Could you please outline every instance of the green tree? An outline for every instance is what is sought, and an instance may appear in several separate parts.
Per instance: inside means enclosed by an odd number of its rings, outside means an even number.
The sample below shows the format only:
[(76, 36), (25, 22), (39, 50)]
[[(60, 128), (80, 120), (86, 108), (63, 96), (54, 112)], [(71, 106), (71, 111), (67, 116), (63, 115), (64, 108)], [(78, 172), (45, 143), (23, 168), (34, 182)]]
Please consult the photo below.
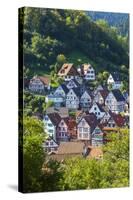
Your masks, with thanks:
[(127, 187), (129, 184), (129, 130), (127, 129), (121, 129), (116, 133), (110, 133), (107, 137), (108, 141), (109, 141), (103, 148), (103, 158), (96, 160), (98, 159), (85, 159), (80, 157), (78, 158), (66, 159), (65, 163), (64, 163), (62, 168), (63, 170), (63, 175), (60, 181), (60, 189), (63, 190), (89, 189), (96, 188), (102, 188), (123, 187)]
[(66, 62), (66, 58), (64, 54), (59, 54), (56, 59), (58, 64), (61, 65), (65, 63)]
[(34, 118), (30, 117), (25, 117), (23, 123), (23, 129), (22, 144), (21, 143), (19, 144), (24, 146), (22, 146), (23, 152), (23, 188), (24, 192), (36, 192), (41, 191), (41, 181), (40, 181), (42, 174), (42, 166), (45, 158), (44, 151), (42, 145), (45, 139), (46, 134), (44, 132), (44, 128), (42, 122)]

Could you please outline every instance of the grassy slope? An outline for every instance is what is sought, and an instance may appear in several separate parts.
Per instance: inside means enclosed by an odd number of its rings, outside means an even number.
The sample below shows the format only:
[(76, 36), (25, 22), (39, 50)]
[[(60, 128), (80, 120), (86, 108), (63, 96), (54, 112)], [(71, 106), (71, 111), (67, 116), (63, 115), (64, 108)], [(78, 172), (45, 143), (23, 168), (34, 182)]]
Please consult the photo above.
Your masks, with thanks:
[(73, 63), (77, 66), (84, 63), (89, 63), (93, 65), (94, 67), (95, 65), (95, 64), (92, 60), (88, 59), (90, 58), (88, 57), (81, 52), (77, 50), (74, 51), (69, 54), (67, 56), (66, 54), (67, 60), (69, 63)]

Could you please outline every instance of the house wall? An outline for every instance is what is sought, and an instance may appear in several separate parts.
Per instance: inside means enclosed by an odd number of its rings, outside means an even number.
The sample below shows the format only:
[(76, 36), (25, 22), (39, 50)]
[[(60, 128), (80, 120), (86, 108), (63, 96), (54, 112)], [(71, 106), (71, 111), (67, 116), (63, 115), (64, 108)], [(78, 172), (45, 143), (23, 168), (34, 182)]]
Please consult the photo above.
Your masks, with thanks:
[(91, 99), (91, 98), (87, 92), (84, 92), (80, 99), (80, 104), (82, 108), (88, 108), (90, 105), (92, 100)]
[(120, 112), (124, 112), (124, 106), (125, 102), (123, 101), (118, 102), (115, 98), (112, 92), (110, 92), (105, 101), (105, 105), (109, 107), (108, 108), (113, 112), (117, 112), (115, 113)]
[(57, 128), (57, 130), (56, 134), (57, 140), (62, 141), (68, 141), (69, 135), (68, 131), (68, 127), (64, 120), (62, 119), (59, 124)]
[(103, 145), (103, 137), (102, 130), (97, 126), (94, 130), (92, 134), (92, 146), (99, 146)]
[(84, 75), (85, 75), (84, 79), (87, 80), (95, 80), (95, 71), (92, 67), (91, 69), (88, 69), (88, 71), (86, 71)]
[(54, 95), (56, 95), (60, 96), (65, 97), (66, 95), (64, 91), (60, 85), (56, 90), (55, 89)]
[(56, 128), (51, 121), (48, 116), (49, 115), (45, 115), (43, 120), (44, 126), (44, 130), (49, 136), (53, 137), (54, 140), (56, 140)]
[(100, 122), (101, 124), (104, 123), (105, 123), (109, 120), (110, 116), (108, 112), (106, 112)]
[(101, 92), (97, 92), (97, 93), (94, 98), (94, 102), (101, 104), (101, 105), (104, 104), (104, 100), (100, 93)]
[(80, 140), (91, 140), (91, 132), (90, 127), (87, 122), (86, 122), (84, 118), (79, 122), (79, 124), (77, 126), (77, 139)]
[(103, 117), (105, 113), (106, 112), (101, 112), (98, 107), (97, 104), (93, 104), (93, 105), (89, 111), (89, 113), (94, 113), (96, 115), (97, 119), (99, 119), (103, 118)]
[(66, 97), (66, 107), (70, 109), (78, 109), (79, 107), (79, 99), (73, 91), (72, 88), (68, 93)]
[(122, 87), (122, 82), (120, 81), (114, 81), (114, 80), (111, 74), (110, 75), (107, 81), (108, 86), (109, 85), (111, 84), (112, 85), (112, 89), (120, 89), (121, 85)]
[(58, 146), (55, 142), (55, 141), (51, 139), (50, 141), (49, 139), (45, 141), (43, 145), (44, 150), (47, 152), (57, 151), (58, 147)]
[(69, 81), (75, 78), (73, 77), (75, 76), (70, 75), (66, 75), (65, 77), (64, 75), (64, 79), (65, 81)]
[(34, 92), (39, 92), (44, 91), (44, 87), (45, 89), (44, 84), (39, 80), (41, 79), (34, 79), (30, 81), (29, 86), (29, 90), (33, 91)]
[(66, 85), (68, 89), (75, 88), (78, 86), (73, 82), (75, 81), (71, 80), (70, 80), (67, 85)]

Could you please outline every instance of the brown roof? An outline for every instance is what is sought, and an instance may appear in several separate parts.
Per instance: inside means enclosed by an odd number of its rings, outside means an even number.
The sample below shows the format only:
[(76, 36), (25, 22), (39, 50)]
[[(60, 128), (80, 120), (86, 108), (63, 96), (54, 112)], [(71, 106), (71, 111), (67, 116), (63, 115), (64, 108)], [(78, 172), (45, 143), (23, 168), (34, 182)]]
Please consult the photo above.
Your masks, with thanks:
[(59, 76), (72, 75), (76, 75), (74, 76), (79, 75), (78, 71), (77, 70), (72, 63), (67, 63), (63, 64), (63, 65), (59, 71), (58, 74)]
[(105, 127), (101, 130), (106, 131), (117, 131), (119, 129), (115, 127)]
[(93, 67), (89, 64), (83, 64), (81, 67), (81, 72), (84, 76), (85, 71), (89, 71), (87, 70), (92, 68)]
[[(82, 156), (84, 145), (86, 145), (82, 142), (63, 142), (65, 143), (61, 143), (58, 149), (58, 152), (53, 153), (47, 157), (54, 160), (63, 161), (65, 159), (75, 157), (84, 157)], [(89, 155), (86, 157), (87, 159), (94, 158), (98, 159), (102, 157), (103, 155), (102, 149), (100, 147), (96, 147), (88, 146), (89, 150)]]
[(119, 114), (109, 112), (111, 113), (111, 116), (115, 122), (117, 126), (121, 127), (124, 126), (124, 125), (126, 121), (125, 117)]
[(39, 78), (43, 83), (45, 85), (49, 85), (50, 81), (50, 78), (46, 76), (39, 76)]
[(57, 154), (82, 154), (83, 150), (84, 144), (83, 142), (64, 142), (60, 144), (58, 149)]
[(103, 152), (101, 148), (99, 147), (88, 147), (90, 148), (90, 152), (88, 156), (86, 157), (91, 158), (101, 158), (103, 156)]
[(105, 90), (101, 90), (97, 91), (100, 92), (100, 93), (104, 100), (105, 100), (109, 92), (110, 91), (103, 89)]
[(77, 110), (76, 113), (76, 117), (78, 117), (82, 115), (83, 113), (83, 111), (81, 110)]
[(84, 118), (91, 128), (91, 132), (94, 130), (98, 123), (97, 118), (93, 113), (91, 113), (83, 117)]
[(64, 107), (54, 108), (56, 107), (49, 107), (48, 109), (47, 107), (46, 113), (51, 113), (56, 112), (57, 113), (62, 117), (68, 117), (69, 116), (68, 112), (68, 108)]
[(69, 130), (70, 129), (74, 129), (76, 126), (76, 120), (75, 119), (69, 118), (68, 125)]
[(50, 119), (54, 125), (55, 126), (57, 126), (61, 120), (61, 118), (59, 114), (57, 113), (51, 113), (47, 114)]

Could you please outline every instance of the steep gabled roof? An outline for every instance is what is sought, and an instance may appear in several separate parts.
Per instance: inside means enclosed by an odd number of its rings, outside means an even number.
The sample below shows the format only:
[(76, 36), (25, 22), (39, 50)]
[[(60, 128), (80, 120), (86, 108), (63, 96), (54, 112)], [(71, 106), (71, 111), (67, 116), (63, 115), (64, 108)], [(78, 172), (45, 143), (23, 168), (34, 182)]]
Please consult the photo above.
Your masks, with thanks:
[(69, 118), (68, 124), (68, 128), (71, 129), (77, 128), (76, 127), (76, 120), (73, 118)]
[(57, 154), (81, 154), (83, 151), (84, 143), (82, 142), (64, 142), (60, 144), (58, 150)]
[(110, 112), (110, 114), (112, 118), (115, 122), (118, 127), (120, 127), (124, 126), (124, 125), (126, 121), (125, 117), (124, 117), (119, 114), (114, 113)]
[(125, 101), (125, 100), (121, 92), (119, 91), (121, 90), (116, 89), (114, 90), (112, 90), (112, 92), (117, 101)]
[(77, 87), (81, 86), (80, 85), (78, 81), (74, 78), (75, 79), (68, 80), (70, 81), (65, 81), (64, 84), (67, 85), (71, 82), (74, 82)]
[(61, 118), (59, 114), (55, 112), (53, 113), (51, 113), (47, 114), (54, 126), (57, 126), (61, 120)]
[(75, 76), (79, 75), (78, 71), (77, 70), (74, 66), (74, 64), (70, 63), (67, 63), (63, 64), (63, 65), (59, 71), (58, 74), (59, 76), (63, 76), (70, 75)]
[(90, 65), (92, 64), (83, 64), (81, 67), (81, 74), (84, 75), (86, 71), (91, 70), (89, 69), (93, 69), (94, 68)]
[(73, 88), (68, 91), (73, 90), (77, 97), (80, 97), (80, 88)]
[(89, 146), (90, 150), (90, 152), (88, 156), (86, 157), (89, 158), (94, 158), (98, 159), (102, 158), (103, 154), (102, 148), (99, 147), (95, 147)]
[[(95, 103), (98, 107), (101, 112), (105, 112), (105, 111), (102, 106), (103, 105), (98, 104), (100, 103)], [(93, 103), (93, 105), (94, 105), (94, 104)]]
[(111, 74), (115, 82), (116, 81), (121, 81), (120, 73), (116, 72), (112, 72)]
[(68, 115), (68, 108), (64, 107), (54, 108), (56, 107), (51, 107), (47, 108), (46, 112), (47, 114), (56, 112), (57, 113), (62, 117), (68, 117), (69, 113)]
[(69, 90), (66, 86), (67, 85), (63, 84), (61, 86), (62, 88), (65, 93), (66, 94), (67, 94)]
[(91, 91), (87, 89), (85, 89), (81, 96), (82, 97), (85, 92), (92, 98), (93, 97)]
[(43, 84), (48, 86), (50, 83), (50, 78), (46, 76), (39, 76), (39, 78), (43, 83)]
[(98, 121), (96, 116), (92, 113), (89, 114), (85, 115), (87, 116), (83, 116), (83, 118), (81, 120), (84, 118), (85, 120), (91, 128), (91, 132), (93, 132), (93, 131), (98, 124)]
[(109, 93), (109, 91), (104, 89), (102, 90), (97, 91), (100, 92), (100, 93), (104, 100), (105, 100), (107, 96)]

